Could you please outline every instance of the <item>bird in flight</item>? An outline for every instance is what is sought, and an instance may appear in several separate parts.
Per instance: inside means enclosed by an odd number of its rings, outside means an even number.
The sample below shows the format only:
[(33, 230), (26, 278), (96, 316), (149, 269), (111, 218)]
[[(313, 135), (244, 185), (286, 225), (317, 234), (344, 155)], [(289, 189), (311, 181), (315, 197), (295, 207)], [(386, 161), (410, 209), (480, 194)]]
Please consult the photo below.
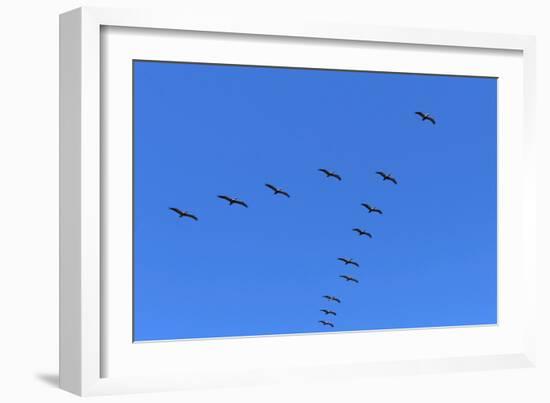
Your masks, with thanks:
[(196, 221), (198, 221), (198, 218), (194, 215), (188, 212), (180, 210), (180, 209), (174, 207), (170, 207), (169, 209), (175, 212), (179, 215), (180, 219), (182, 217), (187, 217), (192, 219)]
[(353, 231), (357, 233), (360, 236), (369, 236), (367, 237), (372, 238), (372, 234), (363, 230), (359, 228), (354, 228)]
[(320, 311), (324, 313), (326, 315), (331, 315), (336, 316), (336, 312), (335, 312), (331, 310), (325, 309), (321, 309)]
[(383, 214), (381, 210), (366, 203), (361, 203), (361, 205), (369, 210), (369, 213), (374, 213)]
[(391, 174), (387, 174), (382, 171), (377, 171), (376, 174), (380, 175), (383, 179), (383, 181), (389, 180), (395, 184), (397, 184), (397, 183), (396, 179), (391, 176)]
[(341, 303), (341, 300), (338, 298), (333, 296), (327, 295), (323, 296), (323, 298), (327, 299), (329, 301), (333, 301), (339, 303)]
[(419, 115), (422, 119), (422, 121), (428, 120), (429, 121), (433, 124), (434, 124), (435, 126), (436, 122), (434, 118), (435, 117), (429, 116), (431, 115), (426, 113), (420, 112), (415, 112), (415, 114)]
[(360, 282), (356, 279), (350, 276), (346, 275), (341, 275), (339, 277), (343, 278), (347, 281), (346, 282), (352, 281), (351, 282), (359, 283)]
[(329, 171), (325, 169), (318, 169), (319, 171), (324, 173), (325, 174), (327, 178), (332, 177), (333, 177), (339, 180), (340, 181), (342, 180), (341, 176), (340, 176), (334, 172)]
[(334, 324), (330, 322), (322, 320), (321, 320), (318, 322), (325, 326), (329, 326), (333, 328), (334, 328)]
[(345, 263), (345, 265), (346, 265), (350, 264), (354, 266), (359, 267), (359, 264), (352, 259), (350, 258), (343, 258), (341, 257), (336, 260), (339, 260)]
[(273, 190), (274, 194), (275, 195), (279, 194), (283, 195), (287, 197), (290, 197), (290, 195), (285, 191), (270, 184), (265, 184), (265, 186), (272, 190)]
[(219, 195), (218, 198), (228, 201), (230, 206), (234, 204), (237, 204), (248, 208), (248, 205), (243, 201), (223, 195)]

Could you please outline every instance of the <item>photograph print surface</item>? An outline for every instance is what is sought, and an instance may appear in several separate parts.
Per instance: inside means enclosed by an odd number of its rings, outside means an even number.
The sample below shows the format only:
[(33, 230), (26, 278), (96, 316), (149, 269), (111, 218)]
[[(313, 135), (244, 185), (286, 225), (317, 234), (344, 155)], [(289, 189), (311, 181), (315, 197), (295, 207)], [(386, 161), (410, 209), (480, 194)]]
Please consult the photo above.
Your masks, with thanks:
[(497, 324), (497, 79), (492, 78), (146, 61), (135, 61), (133, 65), (133, 276), (134, 341), (273, 335)]

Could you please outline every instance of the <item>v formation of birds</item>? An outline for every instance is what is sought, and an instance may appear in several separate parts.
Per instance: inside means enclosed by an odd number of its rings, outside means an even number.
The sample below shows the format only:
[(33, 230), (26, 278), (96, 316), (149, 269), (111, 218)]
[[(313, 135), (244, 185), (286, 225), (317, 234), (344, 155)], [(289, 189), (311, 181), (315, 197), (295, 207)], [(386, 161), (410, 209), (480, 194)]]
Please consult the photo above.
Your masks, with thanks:
[[(248, 204), (244, 201), (227, 195), (217, 195), (218, 198), (227, 202), (229, 206), (237, 205), (248, 208)], [(290, 199), (290, 194), (284, 190), (266, 182), (265, 187), (271, 190), (274, 196), (283, 196)], [(177, 214), (181, 218), (185, 217), (193, 220), (198, 221), (198, 217), (188, 211), (183, 211), (176, 207), (170, 207), (169, 209)], [(351, 258), (343, 257), (338, 257), (337, 260), (341, 262), (346, 267), (351, 267), (358, 269), (361, 265)], [(337, 173), (323, 168), (317, 170), (322, 172), (327, 179), (332, 179), (342, 181), (342, 176)], [(376, 171), (375, 174), (380, 176), (383, 182), (388, 181), (395, 185), (399, 182), (393, 176), (382, 171)], [(359, 280), (354, 276), (346, 274), (342, 274), (338, 277), (347, 283), (359, 284)], [(420, 112), (414, 112), (424, 121), (428, 121), (435, 125), (436, 123), (435, 118), (428, 113)], [(368, 213), (383, 214), (382, 210), (365, 202), (360, 204), (367, 209)], [(334, 303), (339, 304), (343, 302), (338, 296), (330, 295), (322, 295), (327, 303)], [(360, 228), (353, 228), (352, 231), (356, 232), (358, 236), (372, 238), (372, 234)], [(323, 308), (319, 310), (327, 317), (337, 316), (337, 312), (331, 309)], [(336, 324), (332, 321), (322, 319), (317, 322), (324, 327), (334, 328)]]

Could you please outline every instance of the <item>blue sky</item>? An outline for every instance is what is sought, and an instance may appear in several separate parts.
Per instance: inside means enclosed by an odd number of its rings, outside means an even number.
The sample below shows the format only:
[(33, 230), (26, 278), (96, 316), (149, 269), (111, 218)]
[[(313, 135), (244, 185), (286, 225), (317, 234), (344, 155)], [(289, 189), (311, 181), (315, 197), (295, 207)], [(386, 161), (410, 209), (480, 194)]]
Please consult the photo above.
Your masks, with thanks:
[[(422, 75), (134, 61), (134, 337), (135, 341), (461, 325), (494, 324), (497, 316), (496, 263), (496, 79)], [(242, 198), (250, 207), (231, 206), (216, 197), (221, 194)], [(197, 214), (199, 222), (177, 217), (168, 207), (176, 207)], [(263, 185), (269, 182), (288, 191), (292, 197), (275, 196)], [(428, 111), (436, 117), (437, 125), (421, 121), (414, 111)], [(344, 178), (341, 182), (325, 178), (318, 168), (334, 170)], [(378, 169), (391, 173), (400, 183), (396, 186), (374, 174)], [(337, 257), (353, 257), (362, 267), (344, 267)], [(377, 205), (385, 214), (368, 214), (361, 202)], [(360, 237), (351, 230), (357, 226), (373, 233), (373, 238)], [(339, 275), (347, 273), (359, 279), (360, 284), (346, 283)], [(325, 293), (340, 297), (341, 305), (323, 300)], [(320, 308), (334, 309), (338, 316), (324, 317)], [(323, 318), (335, 323), (334, 330), (318, 324)]]

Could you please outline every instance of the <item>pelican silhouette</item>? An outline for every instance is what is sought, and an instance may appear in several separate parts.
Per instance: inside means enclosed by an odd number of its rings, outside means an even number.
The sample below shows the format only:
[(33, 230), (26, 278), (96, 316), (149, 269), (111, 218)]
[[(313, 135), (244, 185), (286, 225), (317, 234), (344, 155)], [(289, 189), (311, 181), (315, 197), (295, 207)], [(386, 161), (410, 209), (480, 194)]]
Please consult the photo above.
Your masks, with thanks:
[(329, 171), (325, 169), (318, 169), (319, 171), (324, 173), (325, 174), (327, 178), (332, 177), (333, 177), (340, 181), (342, 180), (341, 176), (337, 174), (334, 172)]
[(194, 215), (186, 211), (183, 211), (179, 209), (174, 207), (170, 207), (169, 209), (175, 212), (179, 215), (179, 218), (186, 217), (190, 218), (196, 221), (198, 221), (198, 218)]
[(382, 171), (378, 171), (375, 173), (381, 176), (382, 176), (383, 180), (384, 181), (388, 180), (394, 183), (394, 184), (398, 184), (397, 183), (396, 179), (391, 176), (391, 174), (387, 174)]
[(356, 279), (350, 276), (346, 275), (342, 275), (338, 276), (346, 280), (346, 282), (352, 281), (351, 282), (359, 283), (360, 282)]
[(354, 228), (353, 231), (354, 231), (360, 236), (369, 236), (367, 237), (372, 238), (372, 234), (363, 230), (359, 228)]
[(341, 303), (341, 300), (338, 298), (334, 296), (328, 295), (324, 295), (323, 298), (327, 299), (329, 301), (333, 301), (339, 303)]
[(435, 125), (436, 123), (435, 119), (429, 114), (421, 112), (415, 112), (415, 114), (416, 114), (422, 118), (422, 121), (428, 120), (429, 121), (433, 124)]
[(326, 315), (331, 315), (336, 316), (336, 312), (335, 312), (331, 310), (325, 309), (321, 309), (320, 311), (324, 313)]
[(270, 184), (265, 184), (265, 186), (272, 190), (273, 190), (274, 194), (275, 195), (279, 194), (283, 195), (287, 197), (291, 197), (290, 196), (286, 191), (284, 191)]
[(369, 213), (374, 213), (383, 214), (381, 210), (366, 203), (361, 203), (361, 205), (369, 210)]
[(223, 195), (219, 195), (218, 198), (228, 201), (230, 206), (234, 204), (240, 205), (248, 208), (248, 205), (243, 201), (239, 200), (235, 198), (232, 198), (228, 196)]
[(352, 265), (358, 267), (359, 267), (359, 264), (352, 259), (350, 258), (343, 258), (341, 257), (336, 260), (339, 260), (345, 263), (345, 265)]
[(334, 324), (330, 322), (322, 320), (321, 320), (318, 322), (325, 326), (331, 326), (329, 327), (334, 328)]

